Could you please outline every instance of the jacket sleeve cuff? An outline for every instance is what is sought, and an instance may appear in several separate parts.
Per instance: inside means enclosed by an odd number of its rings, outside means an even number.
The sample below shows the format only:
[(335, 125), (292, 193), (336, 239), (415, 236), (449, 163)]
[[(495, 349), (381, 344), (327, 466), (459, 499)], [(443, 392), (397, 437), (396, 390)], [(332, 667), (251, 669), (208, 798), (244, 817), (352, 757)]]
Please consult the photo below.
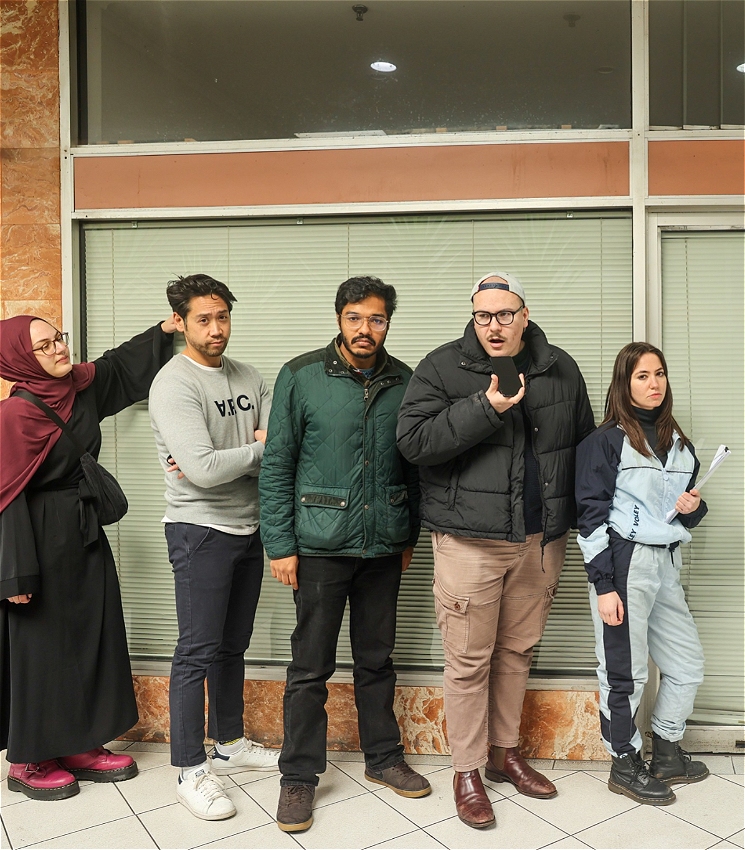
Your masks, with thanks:
[(708, 513), (708, 507), (703, 498), (700, 502), (699, 507), (693, 512), (689, 514), (678, 514), (677, 516), (682, 526), (688, 529), (695, 528)]
[(617, 591), (613, 583), (612, 577), (608, 577), (604, 576), (597, 580), (594, 584), (596, 592), (598, 596)]
[(36, 574), (13, 577), (0, 582), (0, 599), (4, 600), (10, 597), (25, 594), (31, 594), (38, 593), (40, 588), (40, 576)]

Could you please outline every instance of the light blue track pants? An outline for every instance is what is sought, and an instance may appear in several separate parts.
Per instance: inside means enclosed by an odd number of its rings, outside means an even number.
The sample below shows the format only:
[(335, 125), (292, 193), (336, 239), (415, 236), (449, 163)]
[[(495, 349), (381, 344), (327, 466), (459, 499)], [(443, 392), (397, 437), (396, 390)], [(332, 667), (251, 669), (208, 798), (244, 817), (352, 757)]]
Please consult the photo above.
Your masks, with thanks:
[(661, 680), (651, 721), (653, 731), (666, 740), (679, 741), (683, 736), (704, 671), (704, 655), (695, 624), (686, 602), (680, 579), (681, 557), (679, 547), (672, 552), (667, 548), (644, 545), (611, 537), (614, 562), (614, 583), (625, 608), (624, 621), (616, 627), (604, 624), (598, 614), (595, 587), (589, 584), (598, 662), (601, 732), (605, 747), (613, 756), (642, 750), (642, 738), (635, 724), (635, 717), (648, 676), (648, 654), (660, 670)]

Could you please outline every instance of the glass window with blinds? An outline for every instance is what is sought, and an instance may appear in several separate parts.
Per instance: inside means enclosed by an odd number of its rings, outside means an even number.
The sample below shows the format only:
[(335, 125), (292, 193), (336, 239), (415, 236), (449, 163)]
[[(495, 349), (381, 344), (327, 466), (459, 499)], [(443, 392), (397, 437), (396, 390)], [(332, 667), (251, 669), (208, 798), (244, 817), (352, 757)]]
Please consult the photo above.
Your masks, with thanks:
[(736, 725), (745, 723), (745, 700), (743, 676), (743, 649), (745, 642), (744, 514), (745, 446), (743, 427), (745, 408), (744, 381), (743, 282), (745, 278), (745, 233), (741, 232), (671, 232), (662, 234), (663, 348), (669, 368), (676, 420), (694, 443), (704, 473), (721, 443), (727, 445), (732, 453), (701, 491), (710, 511), (693, 534), (691, 545), (683, 547), (682, 578), (687, 600), (703, 643), (706, 661), (704, 682), (699, 689), (691, 719), (700, 723)]
[[(399, 303), (385, 344), (390, 352), (414, 367), (432, 349), (461, 335), (470, 317), (470, 289), (477, 276), (497, 267), (517, 274), (525, 286), (532, 319), (543, 328), (551, 342), (569, 351), (582, 369), (596, 416), (600, 414), (615, 355), (632, 336), (631, 218), (623, 212), (573, 214), (424, 217), (210, 223), (92, 224), (84, 226), (85, 314), (88, 360), (167, 315), (166, 282), (178, 275), (203, 271), (225, 282), (237, 297), (228, 356), (254, 364), (271, 385), (287, 359), (326, 344), (337, 334), (333, 300), (339, 284), (353, 274), (373, 274), (396, 286)], [(140, 403), (104, 423), (103, 464), (115, 473), (131, 501), (128, 515), (107, 531), (119, 569), (130, 650), (135, 657), (170, 658), (177, 636), (172, 577), (161, 522), (165, 511), (163, 474), (157, 460), (146, 404)], [(572, 540), (546, 633), (534, 655), (534, 671), (543, 675), (590, 674), (596, 665), (585, 575), (578, 547)], [(403, 578), (399, 600), (397, 641), (394, 659), (399, 669), (438, 669), (443, 665), (442, 648), (431, 592), (432, 554), (428, 532), (422, 534), (412, 565)], [(253, 636), (246, 660), (252, 663), (288, 663), (295, 616), (291, 591), (271, 578), (267, 565)], [(339, 642), (338, 659), (341, 665), (352, 663), (346, 621)]]

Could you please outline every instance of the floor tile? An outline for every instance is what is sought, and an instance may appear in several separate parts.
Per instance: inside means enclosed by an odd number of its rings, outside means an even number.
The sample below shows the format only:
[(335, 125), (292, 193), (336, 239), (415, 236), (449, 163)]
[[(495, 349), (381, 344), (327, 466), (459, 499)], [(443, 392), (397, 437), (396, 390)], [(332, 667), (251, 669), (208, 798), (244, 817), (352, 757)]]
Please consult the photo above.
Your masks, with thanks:
[(100, 848), (117, 848), (117, 850), (143, 850), (157, 847), (145, 828), (136, 816), (131, 816), (126, 818), (80, 831), (75, 832), (40, 843), (32, 845), (34, 849), (39, 848), (54, 848), (58, 850), (100, 850)]
[(570, 836), (543, 847), (542, 850), (557, 850), (561, 847), (561, 850), (585, 850), (589, 846), (577, 838), (572, 836)]
[(733, 848), (736, 850), (737, 846), (727, 841), (722, 841), (712, 846), (709, 850), (723, 850), (726, 848)]
[(10, 848), (10, 843), (3, 824), (1, 827), (0, 838), (0, 845), (3, 848)]
[(741, 848), (745, 847), (744, 840), (744, 832), (741, 828), (741, 830), (733, 835), (728, 836), (727, 840), (731, 843)]
[(123, 751), (133, 746), (133, 742), (131, 741), (113, 740), (103, 745), (109, 750), (117, 752)]
[(194, 817), (183, 804), (177, 803), (150, 811), (139, 816), (141, 820), (160, 848), (166, 850), (197, 847), (219, 839), (239, 834), (271, 822), (271, 818), (237, 786), (227, 787), (227, 794), (236, 806), (237, 814), (231, 818), (219, 821), (207, 821)]
[(2, 809), (21, 803), (28, 802), (29, 798), (22, 793), (8, 790), (7, 779), (5, 777), (0, 785), (0, 797), (2, 800)]
[(528, 764), (538, 771), (543, 772), (549, 770), (554, 769), (554, 759), (527, 759)]
[(23, 805), (3, 807), (3, 819), (10, 841), (15, 849), (132, 815), (132, 811), (112, 783), (98, 783), (80, 782), (80, 794), (71, 798), (52, 802), (27, 799)]
[[(170, 754), (157, 751), (138, 751), (128, 750), (127, 754), (131, 756), (136, 762), (140, 773), (144, 771), (159, 767), (170, 766)], [(175, 777), (176, 768), (173, 768)]]
[(9, 768), (9, 764), (6, 757), (6, 751), (2, 751), (2, 758), (0, 761), (0, 780), (5, 780), (8, 774)]
[[(118, 783), (118, 789), (136, 814), (177, 803), (176, 793), (176, 786), (178, 774), (178, 769), (169, 765), (146, 769), (134, 779), (126, 782)], [(156, 753), (151, 755), (158, 757)]]
[(554, 761), (554, 769), (559, 769), (577, 771), (610, 771), (611, 762), (610, 759), (606, 760), (557, 760)]
[(157, 752), (170, 753), (170, 743), (151, 742), (133, 742), (129, 748), (130, 753), (137, 751)]
[(713, 754), (694, 754), (692, 759), (704, 762), (709, 769), (710, 773), (720, 775), (725, 775), (734, 774), (734, 769), (731, 757), (729, 755)]
[(745, 774), (745, 756), (741, 755), (733, 755), (731, 757), (735, 773), (740, 775)]
[(331, 762), (344, 761), (355, 761), (364, 762), (364, 754), (360, 752), (327, 751), (327, 761)]
[(494, 850), (519, 850), (544, 846), (565, 837), (565, 833), (518, 806), (510, 799), (505, 799), (495, 803), (496, 828), (474, 829), (465, 825), (456, 816), (428, 827), (426, 831), (451, 850), (490, 848)]
[[(453, 796), (453, 771), (446, 769), (427, 775), (432, 787), (432, 794), (422, 798), (404, 798), (388, 788), (382, 788), (375, 794), (418, 826), (423, 827), (451, 817), (456, 813), (455, 804)], [(503, 799), (502, 795), (491, 788), (484, 786), (488, 797), (493, 802)]]
[(596, 780), (583, 773), (576, 773), (556, 781), (558, 796), (548, 800), (534, 799), (521, 795), (511, 798), (517, 804), (530, 811), (569, 834), (574, 834), (581, 830), (635, 807), (637, 804), (625, 797), (611, 793), (608, 789)]
[(676, 786), (675, 791), (677, 799), (674, 805), (674, 814), (683, 819), (722, 838), (726, 838), (743, 828), (745, 791), (743, 787), (716, 776), (711, 776), (701, 782), (682, 786)]
[(711, 833), (698, 828), (675, 816), (673, 810), (677, 803), (663, 809), (647, 805), (640, 805), (632, 810), (577, 833), (577, 837), (593, 848), (603, 848), (603, 850), (621, 850), (631, 847), (641, 850), (659, 849), (684, 850), (699, 848), (703, 850), (717, 840)]
[(235, 784), (240, 786), (266, 779), (273, 778), (279, 785), (279, 777), (280, 775), (278, 770), (267, 771), (249, 770), (245, 770), (235, 773), (229, 774), (230, 778)]
[[(367, 793), (368, 789), (363, 787), (339, 768), (333, 765), (328, 765), (326, 772), (320, 776), (320, 781), (316, 791), (314, 803), (314, 810), (340, 801)], [(280, 790), (280, 784), (277, 775), (273, 775), (265, 779), (245, 784), (241, 786), (246, 793), (269, 813), (275, 817)]]
[(369, 850), (398, 850), (442, 850), (443, 845), (427, 833), (420, 831), (415, 831), (391, 840), (374, 845)]
[(226, 838), (216, 840), (199, 846), (207, 850), (212, 850), (212, 848), (230, 848), (230, 850), (255, 850), (259, 848), (263, 850), (298, 850), (299, 845), (289, 834), (282, 832), (273, 821), (272, 823), (239, 833)]
[(723, 777), (726, 780), (741, 786), (745, 785), (745, 775), (741, 774), (730, 774)]
[(314, 823), (307, 832), (294, 834), (296, 839), (305, 849), (312, 850), (320, 848), (358, 848), (373, 845), (412, 832), (412, 823), (374, 795), (366, 794), (323, 807), (314, 809)]

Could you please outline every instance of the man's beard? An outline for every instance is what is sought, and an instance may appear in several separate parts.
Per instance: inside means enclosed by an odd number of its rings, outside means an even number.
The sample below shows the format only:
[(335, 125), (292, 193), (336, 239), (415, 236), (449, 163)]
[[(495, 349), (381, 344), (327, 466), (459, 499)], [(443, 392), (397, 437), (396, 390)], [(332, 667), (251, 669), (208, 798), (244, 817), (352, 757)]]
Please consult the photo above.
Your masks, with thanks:
[[(379, 351), (379, 346), (371, 336), (366, 334), (358, 334), (349, 339), (342, 332), (342, 340), (344, 348), (356, 357), (362, 359), (366, 359), (375, 357)], [(361, 339), (366, 339), (372, 344), (373, 348), (360, 351), (355, 351), (353, 347), (356, 341)]]
[(191, 340), (189, 341), (192, 348), (202, 355), (208, 358), (221, 356), (228, 344), (228, 339), (223, 339), (220, 346), (214, 345), (199, 344), (195, 343)]

